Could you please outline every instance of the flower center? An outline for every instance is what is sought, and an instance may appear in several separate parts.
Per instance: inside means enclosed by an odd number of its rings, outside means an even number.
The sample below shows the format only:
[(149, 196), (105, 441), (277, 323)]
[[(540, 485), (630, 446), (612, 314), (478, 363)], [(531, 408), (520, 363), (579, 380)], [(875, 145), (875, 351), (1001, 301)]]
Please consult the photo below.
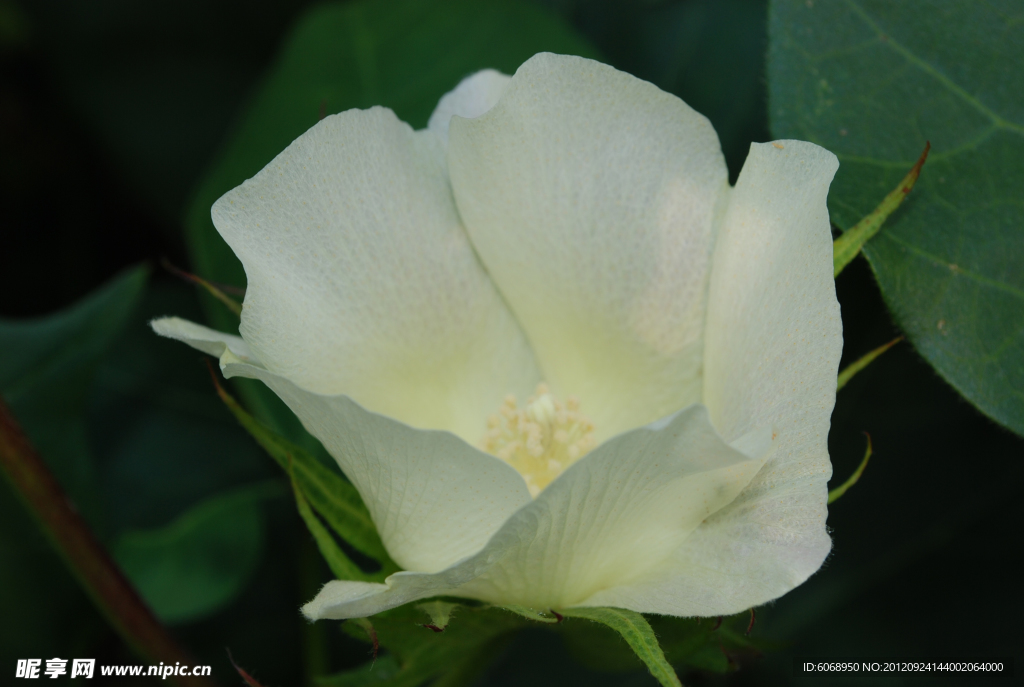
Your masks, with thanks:
[(593, 423), (579, 411), (579, 400), (570, 396), (563, 405), (551, 395), (546, 384), (541, 383), (522, 409), (518, 408), (514, 394), (509, 394), (498, 412), (488, 418), (486, 432), (481, 442), (481, 449), (507, 462), (523, 476), (530, 492), (534, 497), (575, 461), (594, 448)]

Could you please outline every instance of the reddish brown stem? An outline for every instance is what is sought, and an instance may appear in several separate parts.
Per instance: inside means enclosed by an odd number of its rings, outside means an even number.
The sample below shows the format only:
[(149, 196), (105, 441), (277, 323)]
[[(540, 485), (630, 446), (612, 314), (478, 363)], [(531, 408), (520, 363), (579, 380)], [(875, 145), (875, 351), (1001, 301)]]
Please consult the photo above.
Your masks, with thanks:
[(258, 681), (245, 670), (238, 665), (229, 649), (227, 649), (227, 654), (232, 665), (246, 684), (250, 687), (264, 687)]
[[(176, 644), (167, 631), (158, 621), (91, 531), (24, 433), (4, 400), (0, 396), (0, 468), (57, 551), (96, 605), (123, 640), (142, 657), (152, 663), (195, 665), (194, 660)], [(198, 677), (173, 676), (173, 680), (183, 687), (214, 687), (215, 683), (208, 678)]]

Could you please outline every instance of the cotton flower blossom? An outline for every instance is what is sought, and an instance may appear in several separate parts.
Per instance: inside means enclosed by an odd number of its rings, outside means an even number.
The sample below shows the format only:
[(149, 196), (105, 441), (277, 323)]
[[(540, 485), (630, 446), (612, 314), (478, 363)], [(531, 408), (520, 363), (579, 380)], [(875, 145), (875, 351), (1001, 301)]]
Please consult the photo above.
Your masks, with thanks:
[(332, 455), (363, 497), (390, 556), (404, 569), (381, 583), (333, 580), (302, 610), (310, 619), (361, 617), (429, 596), (448, 595), (540, 609), (603, 605), (677, 616), (729, 614), (778, 598), (817, 570), (831, 547), (825, 524), (830, 463), (826, 444), (842, 342), (826, 196), (838, 160), (819, 146), (795, 140), (753, 145), (735, 187), (731, 188), (717, 136), (706, 118), (653, 85), (591, 60), (540, 53), (509, 77), (490, 70), (471, 75), (440, 101), (426, 129), (415, 132), (385, 107), (329, 116), (297, 139), (258, 174), (220, 199), (212, 209), (214, 225), (244, 264), (248, 281), (239, 338), (172, 317), (154, 321), (154, 330), (218, 357), (225, 375), (260, 379), (280, 396)]

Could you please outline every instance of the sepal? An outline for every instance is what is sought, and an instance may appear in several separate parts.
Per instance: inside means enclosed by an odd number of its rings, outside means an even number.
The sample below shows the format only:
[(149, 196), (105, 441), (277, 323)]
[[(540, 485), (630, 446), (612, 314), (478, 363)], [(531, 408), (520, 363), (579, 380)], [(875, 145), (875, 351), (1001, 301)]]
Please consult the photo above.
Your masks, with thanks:
[(303, 449), (280, 436), (249, 414), (223, 387), (213, 374), (216, 391), (227, 407), (249, 433), (291, 477), (296, 496), (299, 511), (336, 575), (343, 571), (354, 575), (358, 568), (343, 552), (316, 518), (317, 515), (343, 540), (362, 553), (376, 560), (381, 566), (381, 570), (369, 575), (360, 571), (360, 576), (340, 578), (378, 581), (399, 570), (386, 551), (367, 509), (354, 486)]

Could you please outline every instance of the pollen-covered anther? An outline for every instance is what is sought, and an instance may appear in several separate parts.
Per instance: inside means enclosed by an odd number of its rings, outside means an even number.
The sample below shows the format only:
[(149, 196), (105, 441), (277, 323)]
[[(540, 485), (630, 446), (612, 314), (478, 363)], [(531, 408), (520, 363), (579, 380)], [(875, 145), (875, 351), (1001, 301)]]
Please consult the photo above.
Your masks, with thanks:
[(570, 396), (564, 404), (553, 397), (546, 384), (541, 383), (523, 408), (518, 408), (515, 397), (511, 394), (506, 397), (499, 411), (488, 418), (486, 431), (481, 444), (482, 449), (509, 463), (522, 475), (531, 493), (534, 497), (570, 465), (595, 447), (592, 422), (580, 412), (579, 400)]

